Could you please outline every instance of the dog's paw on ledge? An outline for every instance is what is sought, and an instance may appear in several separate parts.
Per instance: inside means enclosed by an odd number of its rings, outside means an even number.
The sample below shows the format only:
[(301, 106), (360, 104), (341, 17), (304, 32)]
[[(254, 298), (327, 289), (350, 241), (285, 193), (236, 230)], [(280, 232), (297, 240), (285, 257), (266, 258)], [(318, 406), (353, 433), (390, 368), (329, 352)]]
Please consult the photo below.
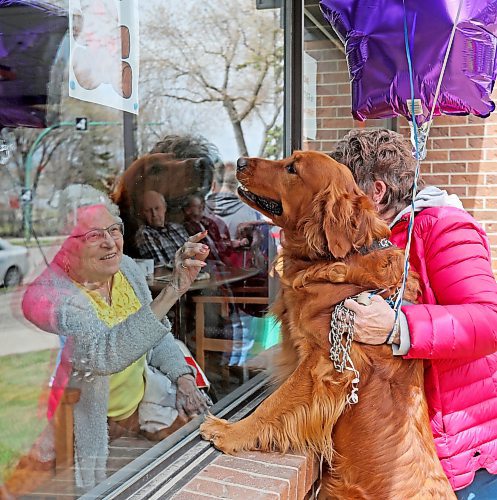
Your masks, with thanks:
[(232, 454), (240, 450), (247, 449), (247, 437), (246, 428), (244, 429), (237, 423), (231, 423), (225, 420), (209, 415), (208, 415), (203, 423), (200, 427), (200, 433), (203, 439), (209, 441), (219, 450), (228, 454)]

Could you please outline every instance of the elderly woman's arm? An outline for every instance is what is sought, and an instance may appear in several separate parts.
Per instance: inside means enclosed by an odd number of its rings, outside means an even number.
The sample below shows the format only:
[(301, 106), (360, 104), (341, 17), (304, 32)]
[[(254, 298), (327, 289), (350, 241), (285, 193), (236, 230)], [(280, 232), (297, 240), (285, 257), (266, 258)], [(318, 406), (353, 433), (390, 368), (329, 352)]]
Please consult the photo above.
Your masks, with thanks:
[(208, 254), (208, 248), (199, 242), (202, 237), (201, 233), (190, 239), (178, 253), (174, 278), (170, 286), (166, 287), (150, 305), (145, 304), (137, 311), (115, 326), (109, 327), (99, 320), (84, 294), (78, 292), (65, 276), (49, 269), (27, 289), (23, 301), (23, 310), (27, 319), (42, 329), (67, 337), (72, 347), (73, 367), (88, 374), (105, 375), (121, 371), (162, 341), (170, 344), (170, 352), (166, 361), (172, 365), (163, 370), (174, 380), (183, 374), (193, 373), (188, 367), (170, 332), (170, 324), (165, 316), (172, 306), (189, 287), (203, 265), (203, 261)]

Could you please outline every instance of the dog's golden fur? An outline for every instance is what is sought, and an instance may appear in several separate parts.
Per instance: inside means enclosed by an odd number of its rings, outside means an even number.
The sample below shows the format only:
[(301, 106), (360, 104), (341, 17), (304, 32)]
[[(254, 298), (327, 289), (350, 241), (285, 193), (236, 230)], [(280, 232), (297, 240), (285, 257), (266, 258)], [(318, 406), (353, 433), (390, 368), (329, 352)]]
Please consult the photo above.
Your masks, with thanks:
[[(244, 201), (268, 216), (284, 230), (285, 241), (282, 256), (284, 269), (281, 281), (281, 293), (273, 308), (282, 325), (282, 342), (280, 353), (281, 386), (248, 417), (233, 424), (209, 415), (201, 428), (201, 434), (226, 454), (242, 450), (312, 451), (324, 456), (330, 467), (323, 480), (322, 497), (338, 499), (444, 499), (455, 498), (436, 455), (423, 388), (423, 361), (395, 358), (389, 345), (372, 346), (352, 342), (351, 358), (360, 375), (359, 404), (350, 406), (346, 402), (354, 375), (349, 370), (338, 374), (330, 360), (328, 335), (333, 307), (345, 298), (367, 289), (388, 289), (387, 295), (395, 290), (401, 281), (403, 266), (403, 251), (393, 247), (376, 250), (363, 256), (357, 250), (389, 236), (389, 229), (379, 218), (369, 198), (358, 189), (349, 170), (324, 154), (313, 152), (296, 152), (290, 157), (278, 162), (249, 157), (246, 167), (239, 169), (238, 177), (245, 189), (239, 190)], [(410, 278), (406, 298), (416, 300), (417, 281)]]

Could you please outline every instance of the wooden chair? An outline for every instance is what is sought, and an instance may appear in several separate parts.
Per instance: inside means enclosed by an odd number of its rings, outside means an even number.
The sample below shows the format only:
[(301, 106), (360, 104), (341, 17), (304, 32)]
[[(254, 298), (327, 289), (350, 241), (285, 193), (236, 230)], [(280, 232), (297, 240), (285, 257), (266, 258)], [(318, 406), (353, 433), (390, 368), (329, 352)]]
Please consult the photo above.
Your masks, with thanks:
[[(210, 338), (205, 336), (205, 304), (219, 304), (224, 313), (227, 317), (227, 309), (229, 304), (248, 304), (269, 305), (269, 300), (266, 287), (265, 296), (259, 295), (245, 295), (249, 293), (256, 293), (261, 291), (261, 287), (241, 287), (232, 289), (233, 296), (205, 296), (201, 295), (193, 297), (196, 311), (195, 325), (196, 339), (196, 361), (204, 372), (205, 370), (205, 352), (210, 351), (230, 353), (234, 348), (239, 347), (238, 343), (242, 341), (236, 341), (225, 339), (218, 339)], [(244, 296), (237, 296), (241, 291)]]
[(74, 461), (74, 405), (79, 401), (80, 395), (80, 390), (73, 388), (66, 388), (54, 416), (55, 434), (55, 462), (56, 470), (64, 469), (73, 465)]

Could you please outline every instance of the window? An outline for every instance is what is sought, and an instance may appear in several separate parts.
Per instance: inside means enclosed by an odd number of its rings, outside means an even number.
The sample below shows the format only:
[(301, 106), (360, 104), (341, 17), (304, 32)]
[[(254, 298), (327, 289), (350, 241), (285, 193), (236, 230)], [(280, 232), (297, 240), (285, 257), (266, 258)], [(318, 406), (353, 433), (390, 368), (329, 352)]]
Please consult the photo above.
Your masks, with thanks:
[[(269, 351), (279, 342), (279, 328), (266, 309), (278, 283), (268, 270), (278, 248), (278, 229), (237, 198), (236, 163), (238, 156), (283, 156), (283, 32), (279, 5), (259, 5), (253, 0), (178, 1), (96, 0), (14, 0), (0, 8), (0, 94), (0, 236), (14, 248), (10, 275), (0, 276), (0, 328), (3, 333), (0, 370), (0, 483), (10, 494), (78, 495), (101, 482), (104, 468), (109, 476), (143, 453), (142, 469), (154, 454), (145, 452), (181, 425), (175, 413), (175, 385), (168, 419), (154, 426), (154, 417), (138, 414), (146, 361), (167, 373), (171, 366), (161, 366), (159, 348), (149, 353), (163, 338), (142, 322), (119, 327), (146, 304), (147, 288), (154, 298), (172, 283), (175, 252), (189, 236), (208, 229), (205, 241), (210, 251), (206, 266), (184, 296), (168, 311), (172, 332), (188, 363), (191, 356), (206, 376), (196, 378), (213, 401), (224, 399), (270, 364)], [(68, 238), (91, 230), (108, 228), (118, 220), (111, 208), (101, 208), (109, 195), (119, 207), (125, 235), (101, 232), (102, 238)], [(120, 245), (135, 264), (123, 258), (120, 272), (110, 264), (119, 257)], [(111, 440), (102, 443), (108, 422)], [(91, 450), (90, 435), (97, 448)], [(74, 450), (81, 458), (74, 463)]]

